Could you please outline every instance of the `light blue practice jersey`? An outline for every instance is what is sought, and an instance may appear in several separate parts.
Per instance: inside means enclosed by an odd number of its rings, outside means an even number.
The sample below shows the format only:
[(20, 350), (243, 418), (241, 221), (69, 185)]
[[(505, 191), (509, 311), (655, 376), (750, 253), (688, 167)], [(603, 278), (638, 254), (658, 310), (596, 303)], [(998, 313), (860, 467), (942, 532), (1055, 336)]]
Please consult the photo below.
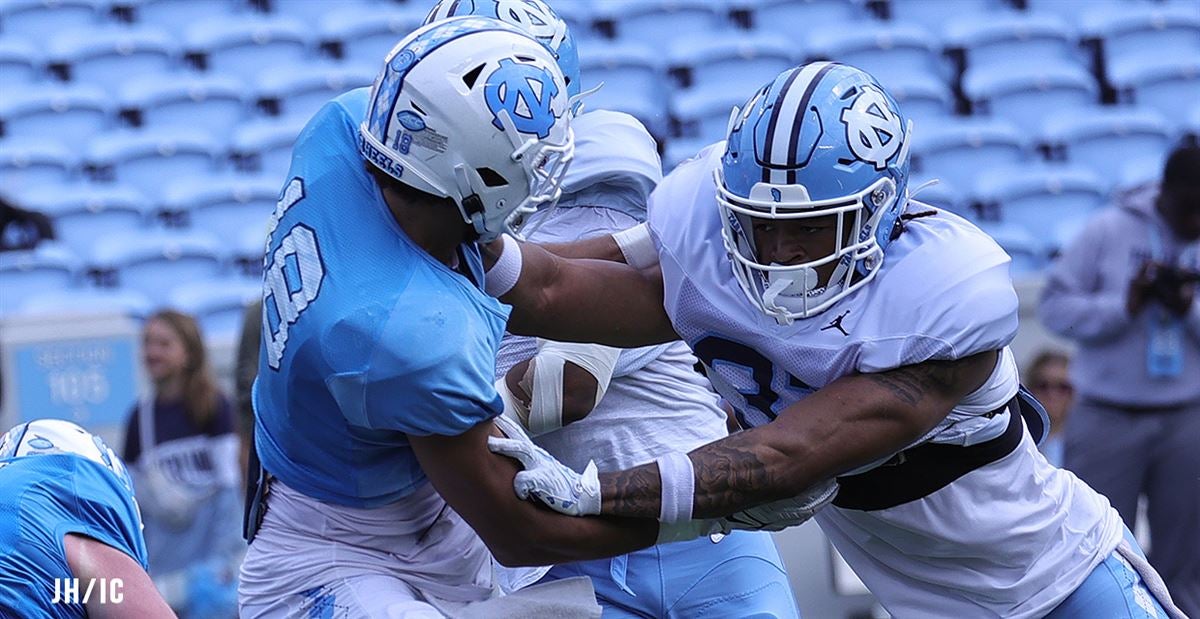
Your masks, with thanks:
[[(414, 244), (396, 223), (357, 149), (358, 127), (366, 112), (370, 90), (362, 88), (347, 93), (326, 104), (305, 127), (294, 147), (289, 178), (271, 221), (264, 265), (264, 326), (259, 372), (254, 391), (257, 451), (265, 469), (289, 486), (315, 499), (351, 507), (372, 508), (393, 503), (426, 482), (406, 435), (457, 435), (499, 414), (503, 403), (492, 385), (493, 366), (510, 308), (481, 291), (482, 263), (475, 243), (460, 246), (460, 273), (447, 267)], [(416, 136), (412, 139), (436, 139), (442, 136)]]
[(0, 613), (0, 617), (30, 619), (45, 617), (68, 618), (86, 617), (83, 604), (53, 603), (56, 579), (72, 578), (63, 543), (66, 535), (72, 533), (85, 535), (123, 552), (147, 568), (147, 555), (141, 531), (141, 520), (133, 498), (113, 473), (101, 465), (79, 456), (64, 454), (51, 454), (0, 460)]

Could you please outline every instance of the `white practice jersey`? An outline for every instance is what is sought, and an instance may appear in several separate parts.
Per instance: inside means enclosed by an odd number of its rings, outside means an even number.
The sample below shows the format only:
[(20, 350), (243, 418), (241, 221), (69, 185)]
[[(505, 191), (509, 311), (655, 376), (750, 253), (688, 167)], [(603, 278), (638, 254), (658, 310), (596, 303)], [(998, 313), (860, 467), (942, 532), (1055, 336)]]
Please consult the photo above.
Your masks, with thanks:
[[(688, 451), (727, 435), (725, 415), (706, 379), (695, 371), (696, 359), (682, 341), (622, 351), (605, 395), (586, 418), (535, 438), (536, 442), (578, 472), (593, 458), (601, 471), (618, 470), (648, 462), (669, 451)], [(577, 133), (576, 156), (564, 182), (565, 194), (558, 207), (534, 214), (526, 225), (532, 241), (549, 243), (570, 241), (619, 231), (638, 224), (644, 216), (646, 199), (662, 174), (653, 139), (639, 121), (627, 114), (602, 110), (585, 113), (572, 124)], [(506, 334), (498, 354), (497, 374), (498, 378), (514, 365), (536, 354), (535, 339)]]
[[(714, 386), (735, 408), (744, 426), (761, 426), (810, 393), (845, 375), (883, 371), (930, 360), (958, 359), (987, 350), (1004, 351), (991, 377), (918, 442), (971, 445), (1000, 436), (1009, 423), (1009, 413), (985, 416), (1012, 399), (1018, 388), (1017, 368), (1007, 347), (1017, 329), (1017, 300), (1008, 272), (1009, 258), (992, 239), (961, 218), (942, 212), (908, 222), (904, 233), (888, 247), (877, 278), (817, 316), (782, 326), (752, 305), (738, 285), (723, 245), (712, 171), (720, 164), (722, 145), (716, 145), (667, 176), (650, 199), (649, 223), (661, 257), (666, 308), (675, 328), (707, 366)], [(1120, 520), (1106, 500), (1068, 472), (1049, 466), (1027, 434), (1013, 453), (966, 474), (923, 498), (883, 510), (861, 511), (829, 507), (816, 517), (852, 567), (890, 612), (898, 617), (1040, 617), (1066, 598), (1115, 547), (1122, 534)]]

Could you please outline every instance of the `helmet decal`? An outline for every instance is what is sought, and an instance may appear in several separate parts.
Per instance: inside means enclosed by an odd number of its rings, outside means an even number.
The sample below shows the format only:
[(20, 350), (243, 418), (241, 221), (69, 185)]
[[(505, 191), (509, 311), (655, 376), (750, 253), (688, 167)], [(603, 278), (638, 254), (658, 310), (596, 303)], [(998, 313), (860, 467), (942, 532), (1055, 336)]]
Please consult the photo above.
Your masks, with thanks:
[(890, 160), (898, 154), (903, 140), (901, 119), (888, 105), (882, 92), (874, 86), (867, 85), (858, 89), (858, 93), (852, 105), (842, 111), (840, 118), (846, 129), (846, 140), (851, 151), (858, 159), (872, 164), (878, 172), (886, 169)]
[(558, 120), (551, 109), (551, 101), (559, 92), (551, 74), (544, 68), (534, 65), (515, 62), (511, 59), (501, 59), (498, 67), (489, 77), (484, 92), (486, 102), (493, 115), (493, 125), (498, 129), (505, 129), (499, 117), (501, 111), (507, 112), (518, 132), (536, 135), (539, 139), (548, 137), (550, 130)]

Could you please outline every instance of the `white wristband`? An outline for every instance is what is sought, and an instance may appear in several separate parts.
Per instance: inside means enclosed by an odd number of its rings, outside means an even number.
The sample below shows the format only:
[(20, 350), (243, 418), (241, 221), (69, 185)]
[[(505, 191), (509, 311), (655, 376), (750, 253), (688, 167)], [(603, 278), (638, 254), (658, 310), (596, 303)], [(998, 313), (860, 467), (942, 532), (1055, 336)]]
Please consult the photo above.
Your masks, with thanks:
[(484, 281), (484, 290), (488, 295), (498, 298), (509, 292), (515, 285), (519, 279), (522, 268), (522, 255), (520, 247), (516, 240), (507, 234), (502, 234), (503, 246), (501, 254), (491, 269), (485, 272)]
[(661, 493), (660, 522), (669, 523), (691, 519), (694, 499), (694, 474), (693, 465), (687, 454), (679, 452), (670, 452), (656, 460), (661, 478)]
[(649, 232), (648, 224), (643, 223), (636, 226), (611, 234), (623, 255), (627, 264), (639, 270), (648, 268), (659, 263), (659, 255)]

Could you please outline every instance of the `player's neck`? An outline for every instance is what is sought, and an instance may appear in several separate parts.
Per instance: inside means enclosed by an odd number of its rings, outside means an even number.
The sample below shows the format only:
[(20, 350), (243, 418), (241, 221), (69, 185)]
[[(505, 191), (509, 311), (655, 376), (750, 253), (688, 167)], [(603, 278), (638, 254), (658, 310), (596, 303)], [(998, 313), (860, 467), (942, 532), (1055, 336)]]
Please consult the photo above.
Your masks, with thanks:
[(443, 204), (427, 204), (407, 202), (385, 190), (385, 200), (395, 220), (412, 242), (428, 253), (435, 259), (453, 268), (457, 262), (457, 247), (464, 242), (465, 225), (456, 207)]

